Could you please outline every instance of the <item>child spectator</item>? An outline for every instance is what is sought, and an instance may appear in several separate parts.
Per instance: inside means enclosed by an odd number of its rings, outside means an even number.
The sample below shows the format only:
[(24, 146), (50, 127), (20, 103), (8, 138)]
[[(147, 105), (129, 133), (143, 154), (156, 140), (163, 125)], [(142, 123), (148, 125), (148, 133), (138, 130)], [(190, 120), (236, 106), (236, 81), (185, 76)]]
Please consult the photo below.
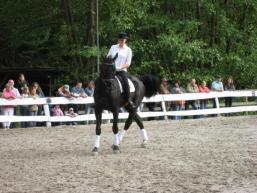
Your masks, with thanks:
[[(29, 115), (32, 116), (37, 116), (38, 112), (38, 105), (30, 105), (28, 111), (29, 111)], [(31, 88), (31, 90), (29, 94), (29, 97), (35, 99), (39, 98), (39, 94), (38, 96), (36, 88)], [(36, 122), (34, 121), (32, 122), (30, 122), (29, 125), (30, 127), (34, 127), (36, 126)]]
[[(6, 83), (5, 89), (3, 91), (2, 97), (6, 99), (11, 100), (16, 99), (16, 94), (14, 91), (13, 92), (12, 85), (8, 83), (7, 85)], [(14, 114), (14, 106), (9, 105), (7, 106), (3, 106), (3, 114), (9, 116), (13, 116)], [(5, 129), (9, 129), (11, 124), (10, 120), (9, 122), (3, 122), (3, 126)]]
[[(28, 105), (23, 105), (20, 107), (20, 111), (22, 116), (26, 116), (29, 115), (28, 110), (29, 109)], [(29, 88), (27, 87), (23, 87), (22, 90), (21, 98), (28, 98), (29, 96)], [(26, 122), (21, 122), (21, 126), (22, 128), (26, 128), (28, 127), (28, 123)]]
[[(69, 109), (65, 114), (65, 115), (71, 117), (75, 117), (79, 115), (73, 111), (75, 110), (73, 108), (69, 108)], [(73, 122), (67, 122), (67, 125), (77, 125), (77, 123), (76, 123), (72, 121)]]
[[(52, 109), (52, 116), (64, 116), (63, 112), (60, 107), (60, 105), (55, 105)], [(61, 125), (61, 122), (57, 122), (52, 125), (55, 126)]]
[[(180, 83), (179, 81), (175, 81), (174, 87), (172, 89), (172, 94), (181, 94), (185, 92), (185, 91), (181, 86), (180, 88)], [(175, 109), (175, 111), (179, 111), (183, 109), (185, 105), (185, 101), (183, 100), (178, 100), (180, 101), (175, 101), (174, 107)], [(181, 118), (181, 116), (175, 116), (175, 120), (180, 120)]]

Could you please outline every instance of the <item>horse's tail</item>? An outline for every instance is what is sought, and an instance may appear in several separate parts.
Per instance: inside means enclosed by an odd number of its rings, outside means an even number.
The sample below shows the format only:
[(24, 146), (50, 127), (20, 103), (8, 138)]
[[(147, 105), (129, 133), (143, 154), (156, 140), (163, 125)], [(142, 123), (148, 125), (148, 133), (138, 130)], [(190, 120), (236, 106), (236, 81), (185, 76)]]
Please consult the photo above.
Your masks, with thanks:
[(160, 81), (158, 77), (151, 75), (143, 75), (138, 78), (143, 82), (143, 83), (145, 87), (145, 95), (146, 97), (150, 97), (156, 94), (158, 90), (160, 85)]

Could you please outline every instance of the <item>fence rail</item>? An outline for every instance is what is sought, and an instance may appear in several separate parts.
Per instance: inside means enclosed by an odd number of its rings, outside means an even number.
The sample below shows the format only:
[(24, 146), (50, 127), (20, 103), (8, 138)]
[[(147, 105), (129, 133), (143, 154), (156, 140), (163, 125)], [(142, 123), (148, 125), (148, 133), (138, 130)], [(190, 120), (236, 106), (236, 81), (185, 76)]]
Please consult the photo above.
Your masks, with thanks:
[[(202, 93), (198, 93), (190, 94), (192, 93), (179, 94), (159, 95), (149, 98), (144, 98), (142, 103), (146, 103), (150, 102), (161, 103), (161, 111), (153, 112), (139, 112), (139, 114), (142, 118), (151, 117), (163, 117), (167, 118), (167, 116), (184, 116), (199, 115), (218, 114), (227, 113), (246, 112), (257, 111), (257, 104), (249, 106), (232, 107), (220, 108), (219, 98), (230, 97), (257, 97), (257, 90), (242, 90), (240, 91), (230, 91), (218, 92)], [(50, 115), (50, 110), (49, 105), (62, 104), (90, 104), (94, 103), (93, 97), (81, 98), (69, 99), (62, 97), (50, 97), (48, 98), (40, 98), (36, 99), (30, 98), (9, 100), (0, 98), (0, 107), (11, 105), (11, 106), (30, 105), (43, 105), (44, 112), (44, 116), (8, 116), (0, 115), (0, 122), (29, 122), (33, 121), (40, 122), (47, 122), (47, 126), (51, 126), (51, 122), (61, 122), (78, 121), (95, 120), (94, 114), (79, 115), (75, 117), (64, 116), (60, 116), (56, 117)], [(203, 99), (215, 99), (216, 108), (207, 109), (199, 110), (201, 109), (193, 110), (169, 111), (166, 108), (166, 102), (169, 102), (183, 100), (187, 101), (190, 100), (200, 100)], [(112, 114), (107, 112), (108, 113), (103, 113), (102, 119), (113, 119)], [(120, 113), (119, 116), (120, 119), (124, 119), (128, 117), (128, 113)]]

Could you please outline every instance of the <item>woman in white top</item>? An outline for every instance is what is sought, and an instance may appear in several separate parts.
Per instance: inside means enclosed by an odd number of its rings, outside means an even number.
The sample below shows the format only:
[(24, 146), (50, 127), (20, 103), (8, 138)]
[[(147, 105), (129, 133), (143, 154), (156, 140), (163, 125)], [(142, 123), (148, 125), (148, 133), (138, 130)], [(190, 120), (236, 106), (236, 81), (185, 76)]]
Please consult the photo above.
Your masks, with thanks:
[(125, 104), (128, 105), (133, 108), (133, 103), (130, 98), (130, 93), (128, 79), (127, 70), (129, 67), (131, 63), (132, 57), (132, 50), (126, 44), (128, 37), (126, 33), (122, 32), (118, 34), (118, 44), (112, 45), (109, 51), (107, 56), (111, 56), (113, 59), (118, 52), (118, 56), (116, 60), (115, 61), (116, 73), (123, 79), (122, 84), (124, 92), (124, 96)]

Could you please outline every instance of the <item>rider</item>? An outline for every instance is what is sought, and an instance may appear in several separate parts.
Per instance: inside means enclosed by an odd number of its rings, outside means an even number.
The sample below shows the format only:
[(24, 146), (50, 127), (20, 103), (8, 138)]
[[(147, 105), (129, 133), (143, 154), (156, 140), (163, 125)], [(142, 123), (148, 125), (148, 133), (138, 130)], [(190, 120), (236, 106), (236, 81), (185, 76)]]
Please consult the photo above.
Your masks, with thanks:
[(130, 98), (130, 91), (129, 87), (127, 70), (129, 67), (131, 63), (132, 57), (132, 50), (126, 44), (128, 37), (126, 33), (122, 32), (118, 34), (118, 44), (112, 45), (109, 51), (107, 56), (112, 56), (112, 59), (118, 52), (118, 56), (116, 60), (115, 59), (116, 74), (117, 74), (121, 77), (122, 77), (123, 82), (122, 84), (124, 92), (125, 106), (129, 105), (130, 109), (132, 107), (133, 109), (134, 105)]

